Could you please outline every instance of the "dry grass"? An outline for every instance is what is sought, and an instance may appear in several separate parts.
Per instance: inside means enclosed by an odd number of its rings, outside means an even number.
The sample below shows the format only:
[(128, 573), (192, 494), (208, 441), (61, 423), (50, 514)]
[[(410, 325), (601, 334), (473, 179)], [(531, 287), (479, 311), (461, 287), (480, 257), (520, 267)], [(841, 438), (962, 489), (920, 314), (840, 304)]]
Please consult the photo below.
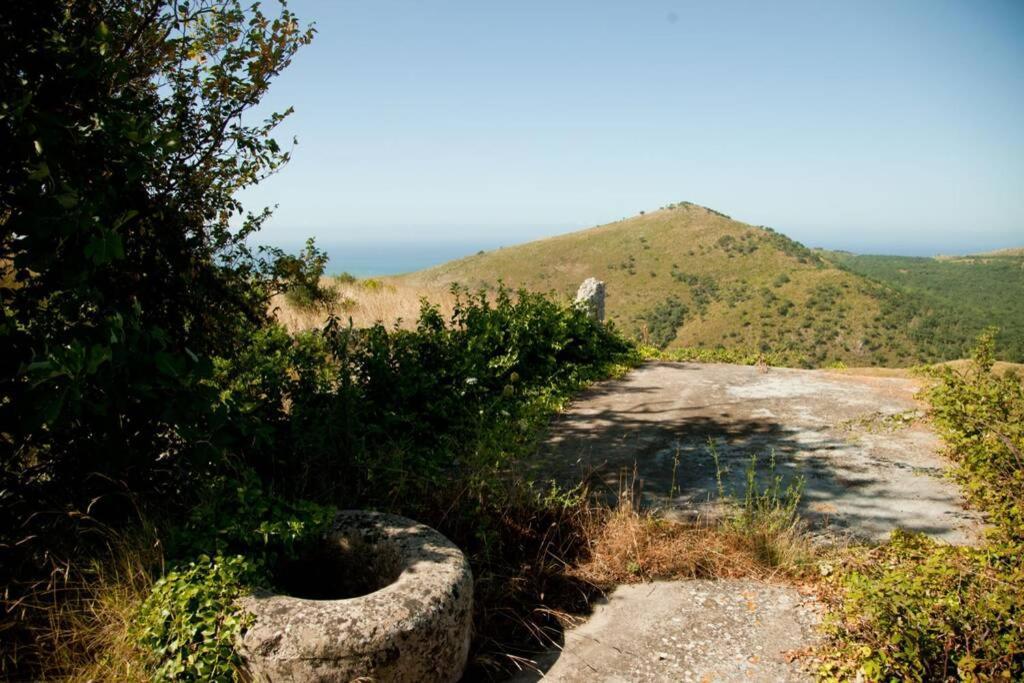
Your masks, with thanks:
[[(7, 605), (11, 613), (28, 622), (35, 641), (28, 646), (34, 651), (26, 654), (42, 668), (37, 673), (40, 680), (82, 681), (149, 681), (144, 668), (144, 655), (132, 633), (132, 623), (137, 610), (151, 589), (155, 567), (159, 567), (160, 553), (152, 543), (121, 539), (110, 544), (110, 550), (105, 560), (92, 562), (85, 568), (69, 566), (55, 572), (49, 583), (19, 600), (16, 606)], [(5, 653), (5, 657), (18, 657), (13, 653)]]
[[(993, 366), (992, 370), (997, 375), (1002, 375), (1008, 372), (1024, 373), (1024, 364), (1001, 361), (996, 361)], [(972, 366), (973, 361), (969, 359), (959, 359), (939, 364), (952, 367), (956, 370), (962, 372)]]
[(589, 558), (573, 570), (576, 575), (598, 585), (612, 585), (662, 579), (697, 579), (754, 578), (764, 580), (779, 578), (796, 579), (804, 576), (813, 552), (809, 541), (799, 528), (793, 526), (775, 530), (767, 527), (740, 528), (721, 521), (676, 522), (620, 507), (607, 513), (593, 533)]
[(521, 669), (534, 669), (537, 655), (561, 644), (564, 630), (580, 623), (590, 611), (593, 601), (621, 584), (660, 580), (751, 578), (766, 581), (782, 581), (804, 585), (812, 584), (817, 576), (815, 560), (821, 557), (800, 523), (784, 514), (771, 512), (745, 517), (740, 514), (689, 523), (677, 522), (633, 509), (624, 495), (616, 508), (586, 502), (592, 499), (585, 491), (575, 505), (546, 511), (510, 510), (498, 526), (519, 551), (489, 567), (477, 576), (477, 640), (469, 674), (482, 678), (499, 676)]
[[(759, 468), (756, 458), (748, 464), (746, 488), (742, 498), (726, 493), (719, 478), (720, 508), (713, 518), (698, 518), (690, 522), (676, 522), (638, 510), (633, 502), (640, 498), (635, 488), (637, 473), (621, 478), (618, 507), (589, 518), (598, 522), (587, 530), (591, 548), (587, 559), (575, 569), (579, 575), (598, 585), (604, 585), (661, 579), (692, 579), (753, 578), (766, 580), (778, 577), (793, 579), (805, 576), (817, 553), (797, 509), (803, 489), (802, 479), (783, 489), (773, 456), (766, 467)], [(768, 475), (771, 480), (767, 487), (758, 486), (758, 471)], [(714, 442), (709, 439), (708, 446), (718, 468), (718, 454)]]
[(451, 314), (455, 299), (449, 290), (440, 286), (422, 286), (385, 279), (366, 279), (353, 282), (339, 282), (333, 278), (324, 277), (322, 281), (324, 286), (334, 289), (338, 295), (337, 302), (329, 306), (312, 309), (299, 308), (292, 304), (282, 294), (273, 299), (271, 306), (276, 318), (291, 332), (322, 327), (331, 314), (343, 320), (351, 319), (354, 326), (358, 328), (368, 327), (380, 322), (389, 327), (397, 326), (407, 329), (415, 327), (423, 299), (439, 306), (443, 315), (447, 316)]

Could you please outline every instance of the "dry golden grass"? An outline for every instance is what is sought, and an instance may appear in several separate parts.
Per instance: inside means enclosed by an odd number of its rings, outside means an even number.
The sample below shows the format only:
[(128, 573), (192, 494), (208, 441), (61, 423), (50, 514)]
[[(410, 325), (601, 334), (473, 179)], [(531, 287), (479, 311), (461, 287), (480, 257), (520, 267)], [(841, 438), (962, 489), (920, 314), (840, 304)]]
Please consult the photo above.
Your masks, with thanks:
[(662, 579), (694, 579), (755, 578), (765, 580), (780, 578), (794, 579), (804, 576), (813, 551), (806, 535), (797, 526), (774, 531), (768, 527), (740, 529), (718, 521), (677, 522), (620, 507), (609, 511), (591, 531), (591, 550), (586, 560), (572, 570), (575, 575), (597, 585), (604, 586)]
[[(674, 521), (635, 507), (640, 497), (635, 469), (620, 476), (618, 502), (615, 507), (590, 508), (581, 519), (589, 551), (572, 571), (577, 577), (598, 586), (662, 579), (703, 579), (754, 578), (764, 580), (805, 578), (812, 561), (819, 553), (812, 543), (805, 523), (795, 509), (802, 491), (801, 485), (781, 492), (778, 484), (763, 490), (749, 480), (744, 498), (725, 496), (712, 517), (700, 517), (688, 522)], [(769, 471), (774, 473), (774, 462)]]
[[(1024, 373), (1024, 364), (1001, 361), (996, 361), (993, 366), (993, 373), (1001, 375), (1011, 371), (1020, 373)], [(971, 367), (973, 362), (969, 359), (960, 359), (940, 364), (949, 366), (959, 371), (963, 371)]]
[(344, 321), (351, 319), (353, 325), (358, 328), (368, 327), (380, 322), (389, 327), (397, 325), (405, 329), (415, 328), (423, 299), (439, 306), (443, 315), (450, 316), (455, 299), (447, 288), (440, 286), (424, 286), (385, 279), (367, 279), (344, 283), (325, 277), (322, 281), (324, 286), (334, 289), (338, 295), (337, 302), (329, 306), (312, 309), (299, 308), (292, 304), (281, 294), (272, 299), (271, 307), (277, 320), (291, 332), (322, 327), (330, 315), (334, 315)]
[(50, 584), (23, 598), (12, 612), (31, 622), (35, 637), (33, 658), (41, 665), (40, 679), (66, 681), (148, 681), (149, 677), (144, 668), (144, 654), (132, 632), (132, 623), (138, 609), (152, 587), (154, 568), (159, 566), (160, 555), (156, 545), (136, 539), (119, 539), (110, 544), (110, 552), (104, 560), (91, 562), (86, 568), (70, 566), (54, 574)]

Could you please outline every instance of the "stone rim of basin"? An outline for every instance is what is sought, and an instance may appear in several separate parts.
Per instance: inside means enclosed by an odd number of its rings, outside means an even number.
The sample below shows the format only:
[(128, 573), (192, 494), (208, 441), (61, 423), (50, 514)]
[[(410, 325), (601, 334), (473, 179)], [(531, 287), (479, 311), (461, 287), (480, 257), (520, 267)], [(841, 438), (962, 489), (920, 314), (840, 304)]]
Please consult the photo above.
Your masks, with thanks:
[(248, 674), (256, 680), (298, 680), (345, 681), (363, 677), (385, 680), (456, 681), (462, 676), (468, 656), (472, 615), (472, 572), (462, 551), (435, 529), (401, 516), (358, 510), (339, 511), (331, 531), (322, 541), (328, 544), (355, 537), (365, 541), (363, 548), (384, 557), (395, 573), (394, 579), (363, 595), (333, 599), (318, 599), (265, 592), (243, 598), (242, 607), (256, 618), (244, 635), (238, 648)]

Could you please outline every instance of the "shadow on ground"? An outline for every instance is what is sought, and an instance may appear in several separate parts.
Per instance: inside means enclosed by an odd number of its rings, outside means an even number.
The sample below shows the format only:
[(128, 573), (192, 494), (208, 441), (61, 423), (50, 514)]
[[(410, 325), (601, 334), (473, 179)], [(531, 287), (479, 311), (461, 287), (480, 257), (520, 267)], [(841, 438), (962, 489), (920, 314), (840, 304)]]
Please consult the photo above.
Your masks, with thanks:
[[(890, 430), (874, 430), (864, 416), (917, 410), (912, 383), (902, 379), (884, 379), (868, 384), (818, 371), (772, 369), (767, 373), (741, 366), (653, 363), (644, 366), (622, 380), (607, 382), (583, 394), (566, 413), (556, 419), (532, 466), (537, 479), (552, 479), (571, 485), (587, 478), (611, 501), (626, 494), (670, 516), (685, 518), (714, 513), (719, 486), (709, 441), (716, 445), (724, 492), (742, 496), (750, 459), (756, 456), (759, 486), (769, 485), (771, 461), (784, 486), (800, 477), (805, 482), (800, 511), (815, 528), (881, 541), (896, 527), (923, 532), (953, 543), (969, 542), (977, 530), (977, 518), (965, 511), (959, 490), (943, 476), (945, 462), (937, 455), (939, 441), (926, 425), (918, 424)], [(848, 426), (860, 420), (867, 422), (859, 428)]]
[[(600, 384), (581, 395), (554, 423), (528, 469), (536, 480), (553, 479), (571, 487), (586, 479), (611, 504), (624, 494), (670, 517), (685, 519), (719, 514), (719, 476), (723, 492), (742, 497), (750, 459), (758, 458), (757, 485), (765, 488), (775, 474), (784, 486), (802, 478), (804, 487), (799, 511), (822, 538), (851, 537), (879, 541), (896, 528), (919, 531), (951, 543), (970, 543), (979, 537), (980, 519), (964, 510), (963, 497), (945, 473), (938, 437), (918, 418), (922, 407), (914, 400), (915, 383), (901, 378), (867, 378), (822, 372), (709, 364), (648, 363), (621, 379)], [(615, 591), (586, 624), (563, 633), (553, 628), (554, 646), (536, 661), (540, 669), (559, 681), (622, 680), (813, 680), (786, 657), (786, 649), (810, 643), (814, 615), (796, 590), (734, 580), (712, 582), (690, 581), (623, 587)], [(537, 680), (541, 673), (523, 673), (516, 681)], [(708, 442), (716, 444), (717, 467)]]

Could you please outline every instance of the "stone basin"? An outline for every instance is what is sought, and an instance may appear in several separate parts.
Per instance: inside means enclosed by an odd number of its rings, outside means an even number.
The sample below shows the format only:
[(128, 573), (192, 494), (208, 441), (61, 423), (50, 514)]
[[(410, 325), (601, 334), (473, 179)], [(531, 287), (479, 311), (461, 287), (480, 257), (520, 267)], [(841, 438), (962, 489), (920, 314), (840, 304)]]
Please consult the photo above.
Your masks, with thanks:
[(465, 556), (453, 543), (432, 528), (400, 516), (366, 511), (341, 511), (323, 542), (296, 560), (282, 565), (277, 576), (278, 593), (259, 593), (244, 599), (242, 607), (256, 618), (238, 646), (245, 666), (244, 676), (250, 680), (346, 682), (355, 680), (437, 682), (457, 681), (465, 669), (470, 644), (472, 611), (472, 574)]

